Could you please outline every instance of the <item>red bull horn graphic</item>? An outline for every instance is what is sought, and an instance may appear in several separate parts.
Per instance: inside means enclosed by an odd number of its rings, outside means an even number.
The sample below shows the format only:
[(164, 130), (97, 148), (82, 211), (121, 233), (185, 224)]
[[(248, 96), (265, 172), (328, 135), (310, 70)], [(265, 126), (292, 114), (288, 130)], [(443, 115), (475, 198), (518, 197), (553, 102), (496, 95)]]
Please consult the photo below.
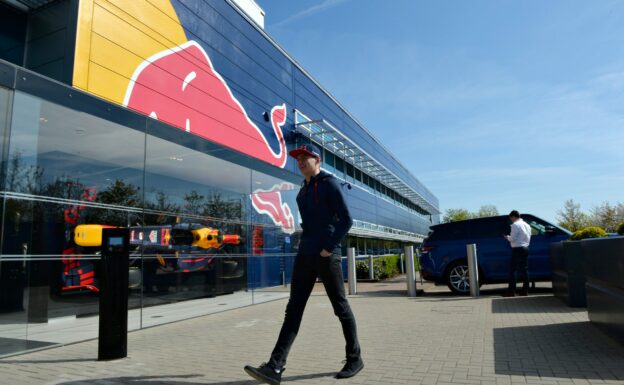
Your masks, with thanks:
[(279, 145), (279, 152), (275, 152), (258, 126), (250, 120), (244, 108), (235, 97), (223, 78), (214, 68), (205, 50), (196, 42), (192, 40), (179, 46), (162, 51), (143, 61), (136, 69), (127, 88), (123, 105), (204, 138), (226, 146), (281, 168), (285, 166), (287, 159), (286, 145), (281, 127), (286, 123), (286, 104), (273, 107), (270, 114), (272, 128)]
[[(288, 158), (283, 129), (287, 119), (286, 104), (281, 102), (272, 107), (269, 115), (270, 127), (260, 127), (251, 120), (243, 104), (245, 100), (237, 98), (221, 74), (217, 71), (202, 42), (188, 37), (200, 22), (199, 16), (188, 12), (188, 5), (170, 1), (80, 0), (72, 84), (78, 88), (166, 123), (197, 136), (225, 146), (280, 168), (285, 166)], [(265, 195), (253, 205), (261, 212), (270, 216), (273, 222), (292, 232), (294, 228), (291, 210), (281, 199), (277, 190), (270, 199)]]
[(275, 225), (280, 226), (285, 233), (292, 234), (295, 232), (295, 222), (290, 208), (287, 203), (283, 203), (281, 193), (282, 190), (291, 190), (293, 186), (289, 183), (284, 182), (273, 186), (269, 191), (258, 189), (251, 196), (252, 204), (254, 208), (258, 213), (268, 215), (272, 220)]

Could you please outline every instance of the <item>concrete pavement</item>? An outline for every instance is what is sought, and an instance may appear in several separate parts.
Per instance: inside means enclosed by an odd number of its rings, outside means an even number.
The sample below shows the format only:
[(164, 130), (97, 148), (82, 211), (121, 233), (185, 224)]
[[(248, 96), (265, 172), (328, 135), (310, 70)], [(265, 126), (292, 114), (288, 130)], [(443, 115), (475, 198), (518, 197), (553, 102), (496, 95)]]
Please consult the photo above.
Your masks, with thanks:
[[(365, 369), (353, 379), (337, 380), (332, 377), (340, 368), (345, 351), (340, 326), (322, 289), (315, 290), (308, 304), (301, 329), (290, 356), (282, 383), (313, 384), (548, 384), (624, 384), (624, 347), (605, 336), (590, 323), (584, 310), (568, 308), (545, 290), (531, 297), (499, 298), (496, 291), (476, 299), (453, 297), (443, 289), (429, 287), (424, 297), (408, 298), (403, 295), (405, 283), (400, 281), (359, 284), (361, 295), (349, 297), (357, 319)], [(245, 364), (257, 364), (266, 361), (279, 332), (286, 299), (261, 304), (129, 333), (128, 358), (109, 362), (97, 362), (97, 340), (0, 359), (0, 384), (61, 385), (107, 384), (164, 385), (212, 384), (216, 385), (255, 384), (242, 370)]]

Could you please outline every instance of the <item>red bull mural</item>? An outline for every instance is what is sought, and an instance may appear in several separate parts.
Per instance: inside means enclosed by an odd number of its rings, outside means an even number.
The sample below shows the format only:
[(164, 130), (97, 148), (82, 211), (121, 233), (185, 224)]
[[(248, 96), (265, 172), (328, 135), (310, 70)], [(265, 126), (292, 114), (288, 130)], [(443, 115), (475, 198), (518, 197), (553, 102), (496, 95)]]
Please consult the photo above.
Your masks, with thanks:
[(295, 221), (291, 210), (288, 204), (282, 201), (281, 191), (286, 190), (292, 190), (293, 185), (285, 182), (274, 186), (269, 190), (263, 190), (261, 189), (255, 190), (251, 197), (253, 207), (258, 213), (268, 215), (272, 220), (275, 225), (280, 226), (285, 233), (292, 234), (295, 232)]
[[(205, 48), (206, 43), (190, 38), (187, 28), (200, 21), (196, 14), (180, 13), (184, 18), (180, 18), (176, 8), (184, 5), (166, 0), (158, 1), (158, 6), (142, 1), (131, 2), (116, 0), (80, 0), (73, 80), (74, 86), (92, 93), (190, 133), (230, 148), (280, 168), (285, 166), (288, 158), (283, 129), (287, 119), (286, 103), (277, 102), (269, 112), (270, 127), (259, 127), (249, 116), (244, 106), (215, 67)], [(288, 234), (294, 232), (294, 221), (290, 207), (283, 202), (279, 191), (260, 191), (252, 197), (253, 207), (260, 213), (267, 215)]]
[[(272, 108), (270, 118), (273, 132), (279, 143), (279, 152), (275, 152), (258, 126), (250, 120), (242, 105), (235, 97), (222, 77), (213, 67), (207, 54), (201, 46), (193, 40), (180, 46), (161, 52), (144, 61), (136, 70), (128, 87), (124, 103), (128, 107), (173, 125), (188, 132), (227, 146), (281, 168), (286, 164), (287, 154), (282, 128), (286, 121), (286, 108), (284, 104)], [(287, 186), (276, 185), (271, 191), (257, 191), (252, 194), (252, 205), (257, 212), (268, 216), (287, 233), (291, 234), (295, 232), (294, 221), (291, 210), (287, 203), (283, 203), (280, 191)]]
[(196, 41), (189, 41), (183, 45), (169, 49), (152, 56), (139, 65), (132, 77), (123, 104), (130, 108), (173, 125), (186, 131), (242, 152), (281, 168), (286, 164), (287, 156), (286, 146), (281, 127), (286, 123), (286, 108), (284, 104), (272, 108), (270, 115), (273, 132), (279, 144), (279, 151), (275, 152), (258, 126), (250, 120), (244, 108), (234, 96), (223, 78), (214, 68), (207, 54)]

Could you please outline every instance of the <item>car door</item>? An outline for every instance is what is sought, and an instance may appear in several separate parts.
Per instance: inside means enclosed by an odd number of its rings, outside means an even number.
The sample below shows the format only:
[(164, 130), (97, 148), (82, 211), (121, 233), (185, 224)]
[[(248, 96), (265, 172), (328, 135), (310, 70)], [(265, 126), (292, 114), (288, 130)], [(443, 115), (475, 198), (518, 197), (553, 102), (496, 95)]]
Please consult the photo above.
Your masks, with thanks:
[(509, 221), (503, 216), (489, 218), (481, 224), (479, 229), (475, 230), (480, 236), (477, 242), (477, 252), (479, 264), (486, 279), (490, 281), (497, 280), (506, 279), (509, 273), (511, 258), (511, 250), (508, 241), (503, 237), (510, 233)]
[(529, 276), (533, 279), (547, 278), (551, 276), (550, 247), (550, 243), (554, 240), (551, 235), (546, 233), (546, 228), (551, 225), (545, 221), (537, 217), (530, 215), (524, 215), (523, 218), (531, 227), (532, 233), (529, 251), (528, 263), (529, 265)]

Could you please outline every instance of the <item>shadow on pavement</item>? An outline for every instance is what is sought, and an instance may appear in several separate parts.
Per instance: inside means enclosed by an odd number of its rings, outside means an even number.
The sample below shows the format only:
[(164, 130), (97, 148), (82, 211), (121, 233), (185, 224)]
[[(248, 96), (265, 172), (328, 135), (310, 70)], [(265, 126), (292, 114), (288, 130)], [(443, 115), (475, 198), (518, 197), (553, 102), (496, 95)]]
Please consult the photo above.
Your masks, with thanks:
[[(324, 377), (333, 377), (337, 372), (327, 372), (325, 373), (320, 373), (304, 375), (292, 376), (286, 376), (282, 378), (282, 382), (306, 380)], [(250, 380), (248, 381), (241, 381), (219, 382), (214, 382), (208, 383), (205, 385), (256, 385), (260, 383), (255, 380)]]
[(586, 312), (586, 308), (573, 308), (566, 305), (560, 300), (553, 296), (531, 296), (527, 297), (501, 298), (492, 299), (492, 312), (495, 313), (581, 313)]
[(44, 348), (45, 347), (50, 347), (56, 345), (60, 345), (57, 343), (53, 343), (42, 341), (0, 337), (0, 355), (6, 355), (15, 353), (27, 350)]
[[(177, 381), (174, 379), (182, 379), (202, 377), (204, 375), (196, 374), (192, 374), (188, 375), (175, 375), (169, 376), (165, 375), (157, 376), (142, 376), (132, 377), (128, 376), (120, 377), (109, 377), (97, 379), (91, 379), (75, 380), (59, 383), (56, 385), (126, 385), (124, 384), (133, 385), (194, 385), (207, 384), (204, 382), (200, 382)], [(250, 382), (241, 382), (241, 384), (253, 384)], [(255, 384), (258, 382), (252, 382)]]
[(391, 297), (402, 296), (406, 297), (407, 295), (407, 289), (402, 289), (404, 290), (396, 289), (398, 290), (387, 289), (389, 290), (367, 291), (363, 291), (357, 292), (358, 297), (359, 296), (366, 297)]
[(98, 360), (95, 358), (85, 358), (83, 359), (70, 359), (48, 360), (18, 360), (0, 359), (0, 365), (3, 364), (52, 364), (57, 363), (80, 362), (95, 362)]
[[(436, 298), (445, 298), (460, 299), (471, 298), (469, 294), (463, 295), (459, 295), (452, 292), (448, 289), (443, 287), (436, 287), (434, 289), (424, 290), (423, 297)], [(502, 287), (501, 285), (496, 285), (499, 287), (489, 288), (486, 286), (481, 288), (479, 293), (480, 297), (500, 297), (506, 291), (506, 287)], [(530, 290), (530, 296), (549, 294), (552, 294), (552, 288), (548, 287), (538, 287)]]
[[(183, 379), (188, 379), (202, 377), (206, 376), (202, 374), (189, 374), (187, 375), (175, 375), (169, 376), (165, 375), (157, 376), (142, 376), (132, 377), (128, 376), (120, 377), (110, 377), (95, 379), (74, 380), (66, 382), (59, 383), (56, 385), (256, 385), (260, 382), (253, 380), (227, 381), (223, 382), (195, 382), (183, 381)], [(336, 372), (321, 373), (293, 376), (285, 376), (281, 382), (304, 380), (326, 377), (333, 377)]]
[(587, 321), (561, 324), (499, 328), (493, 330), (495, 361), (495, 374), (507, 375), (553, 377), (571, 379), (600, 380), (624, 380), (624, 368), (621, 364), (624, 360), (624, 347), (602, 334), (597, 328)]

